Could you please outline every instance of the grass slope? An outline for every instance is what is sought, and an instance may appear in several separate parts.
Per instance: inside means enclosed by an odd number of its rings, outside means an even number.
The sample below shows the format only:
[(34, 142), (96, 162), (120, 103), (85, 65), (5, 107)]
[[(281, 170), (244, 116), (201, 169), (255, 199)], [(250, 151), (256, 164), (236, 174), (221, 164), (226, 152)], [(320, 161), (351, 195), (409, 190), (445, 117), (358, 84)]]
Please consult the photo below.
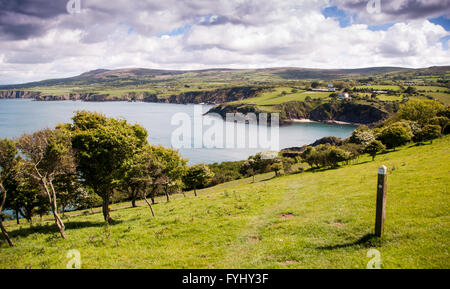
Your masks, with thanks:
[[(378, 156), (374, 163), (364, 156), (355, 164), (336, 169), (290, 175), (251, 183), (241, 181), (202, 191), (198, 197), (177, 198), (168, 203), (161, 202), (155, 206), (157, 217), (153, 219), (147, 206), (117, 209), (111, 212), (116, 224), (105, 227), (100, 213), (65, 218), (68, 240), (61, 240), (52, 221), (45, 221), (30, 228), (28, 224), (19, 226), (9, 221), (7, 227), (17, 247), (9, 248), (5, 242), (0, 242), (0, 268), (64, 268), (69, 260), (65, 255), (69, 249), (79, 249), (83, 268), (313, 268), (365, 268), (369, 259), (365, 256), (371, 247), (380, 250), (384, 268), (449, 268), (450, 214), (449, 202), (450, 136), (435, 141), (433, 145), (409, 146)], [(385, 234), (381, 240), (371, 236), (374, 227), (377, 168), (384, 163), (389, 169)]]

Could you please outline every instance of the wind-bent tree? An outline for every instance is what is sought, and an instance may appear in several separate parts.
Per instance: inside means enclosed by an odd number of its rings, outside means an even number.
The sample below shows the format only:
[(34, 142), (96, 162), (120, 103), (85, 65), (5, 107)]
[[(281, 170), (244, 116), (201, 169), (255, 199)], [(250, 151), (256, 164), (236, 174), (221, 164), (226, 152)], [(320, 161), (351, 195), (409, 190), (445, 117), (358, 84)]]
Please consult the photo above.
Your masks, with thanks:
[(203, 164), (198, 164), (188, 168), (186, 173), (183, 178), (183, 181), (188, 188), (193, 188), (194, 191), (194, 195), (197, 196), (197, 191), (196, 193), (197, 188), (200, 188), (206, 185), (214, 176), (214, 174), (207, 165)]
[(39, 181), (47, 197), (54, 217), (62, 238), (66, 239), (65, 228), (63, 222), (58, 213), (57, 198), (57, 194), (53, 183), (56, 178), (66, 174), (74, 174), (75, 166), (71, 144), (70, 136), (66, 130), (62, 129), (45, 129), (34, 133), (30, 135), (26, 134), (17, 140), (17, 145), (20, 151), (25, 155), (26, 159), (24, 163), (24, 169), (31, 176)]
[[(0, 139), (0, 213), (1, 213), (6, 200), (6, 195), (7, 193), (3, 185), (3, 181), (11, 174), (16, 161), (17, 149), (13, 141), (6, 139)], [(14, 245), (7, 232), (2, 222), (2, 220), (0, 217), (0, 228), (3, 235), (11, 247)]]
[(255, 182), (256, 166), (256, 164), (254, 160), (253, 159), (249, 159), (245, 161), (240, 168), (240, 173), (245, 176), (250, 177), (250, 175), (253, 179), (252, 182)]
[(280, 172), (283, 168), (283, 164), (281, 160), (277, 159), (278, 160), (274, 160), (274, 161), (270, 166), (269, 164), (269, 169), (275, 173), (275, 176), (279, 176), (280, 174)]
[[(161, 174), (161, 166), (153, 156), (151, 147), (147, 145), (125, 162), (123, 177), (121, 181), (121, 185), (128, 194), (131, 200), (132, 207), (136, 207), (136, 199), (140, 196), (142, 196), (150, 207), (154, 216), (154, 212), (152, 206), (147, 199), (147, 189), (156, 183), (156, 178)], [(152, 194), (153, 203), (154, 199)]]
[(19, 157), (14, 173), (7, 177), (3, 184), (8, 194), (6, 200), (5, 207), (16, 211), (17, 223), (19, 223), (19, 214), (21, 214), (31, 225), (33, 216), (37, 207), (43, 207), (48, 213), (49, 209), (45, 196), (41, 194), (42, 190), (39, 181), (34, 178), (29, 177), (29, 173), (23, 171), (27, 167), (23, 165), (23, 161)]
[(83, 190), (75, 172), (72, 174), (65, 174), (57, 177), (54, 182), (54, 186), (56, 190), (57, 194), (57, 200), (60, 206), (63, 216), (65, 215), (65, 211), (69, 205), (75, 206), (77, 201), (81, 198), (78, 195), (83, 194)]
[(170, 201), (169, 193), (169, 189), (173, 190), (177, 190), (181, 189), (182, 185), (182, 178), (186, 172), (186, 166), (187, 160), (182, 158), (181, 157), (178, 152), (172, 149), (161, 147), (163, 146), (151, 146), (151, 154), (155, 157), (157, 161), (161, 166), (160, 174), (156, 178), (157, 184), (161, 184), (164, 189), (167, 201)]
[[(154, 151), (159, 148), (154, 148), (147, 144), (144, 148), (137, 153), (127, 162), (126, 169), (124, 176), (124, 181), (127, 186), (137, 194), (142, 196), (149, 207), (153, 216), (155, 216), (155, 213), (152, 204), (154, 204), (154, 199), (156, 191), (161, 187), (163, 166), (161, 161), (155, 156)], [(152, 202), (149, 202), (147, 198), (149, 189)]]
[(147, 143), (147, 131), (139, 125), (130, 125), (126, 121), (107, 117), (101, 114), (84, 111), (78, 111), (73, 118), (73, 124), (71, 125), (72, 137), (72, 144), (74, 149), (77, 162), (77, 169), (83, 182), (102, 198), (102, 209), (105, 221), (109, 223), (112, 221), (109, 208), (110, 200), (114, 189), (119, 189), (123, 175), (125, 162), (129, 159)]

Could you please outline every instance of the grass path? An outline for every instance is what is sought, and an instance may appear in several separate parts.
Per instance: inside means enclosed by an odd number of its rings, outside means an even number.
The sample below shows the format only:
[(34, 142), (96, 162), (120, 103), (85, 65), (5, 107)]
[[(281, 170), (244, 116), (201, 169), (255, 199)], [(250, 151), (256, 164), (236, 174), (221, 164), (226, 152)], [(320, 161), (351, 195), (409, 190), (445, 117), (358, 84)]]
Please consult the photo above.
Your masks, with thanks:
[(248, 264), (254, 262), (258, 262), (266, 257), (263, 255), (258, 253), (258, 247), (261, 240), (261, 234), (262, 230), (270, 225), (271, 219), (277, 216), (281, 218), (289, 218), (293, 216), (288, 213), (280, 216), (276, 213), (283, 211), (292, 200), (293, 200), (295, 191), (288, 189), (277, 195), (278, 199), (274, 202), (270, 208), (266, 208), (257, 215), (252, 217), (248, 222), (245, 227), (236, 240), (232, 248), (230, 248), (223, 260), (218, 266), (222, 268), (242, 268), (242, 264)]

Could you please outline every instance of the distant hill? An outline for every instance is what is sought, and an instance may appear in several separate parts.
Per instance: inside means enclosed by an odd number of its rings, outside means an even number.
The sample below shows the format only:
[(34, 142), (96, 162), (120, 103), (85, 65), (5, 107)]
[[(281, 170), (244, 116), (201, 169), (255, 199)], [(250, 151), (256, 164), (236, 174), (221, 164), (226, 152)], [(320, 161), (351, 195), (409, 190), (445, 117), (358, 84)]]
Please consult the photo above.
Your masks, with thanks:
[(362, 78), (372, 76), (377, 76), (390, 73), (442, 73), (450, 70), (450, 66), (442, 66), (419, 69), (415, 69), (396, 67), (376, 67), (352, 69), (317, 69), (288, 67), (280, 68), (250, 69), (231, 69), (221, 68), (187, 71), (189, 70), (167, 70), (140, 68), (127, 68), (111, 70), (103, 69), (92, 70), (73, 77), (56, 79), (51, 79), (21, 84), (9, 85), (1, 85), (0, 89), (19, 89), (48, 86), (67, 86), (101, 84), (115, 87), (156, 82), (180, 81), (187, 78), (202, 81), (206, 81), (216, 79), (241, 79), (244, 77), (249, 81), (260, 81), (305, 80), (313, 80), (315, 79), (328, 80), (344, 78)]

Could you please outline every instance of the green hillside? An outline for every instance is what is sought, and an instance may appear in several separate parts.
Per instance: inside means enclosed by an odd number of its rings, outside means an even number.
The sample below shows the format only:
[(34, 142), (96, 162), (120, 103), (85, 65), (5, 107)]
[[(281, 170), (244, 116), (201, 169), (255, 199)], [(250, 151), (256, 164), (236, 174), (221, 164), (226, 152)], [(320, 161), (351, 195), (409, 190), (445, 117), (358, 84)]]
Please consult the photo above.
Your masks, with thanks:
[[(379, 156), (373, 162), (367, 157), (360, 158), (356, 163), (336, 169), (301, 173), (263, 180), (252, 183), (248, 180), (225, 184), (200, 191), (198, 198), (189, 193), (185, 199), (181, 194), (167, 204), (161, 200), (155, 207), (157, 216), (153, 218), (148, 207), (142, 202), (138, 208), (130, 208), (128, 202), (113, 206), (112, 218), (116, 221), (106, 228), (101, 213), (75, 212), (65, 217), (68, 239), (61, 239), (52, 219), (44, 219), (41, 223), (37, 217), (32, 228), (27, 224), (16, 225), (13, 221), (5, 222), (16, 246), (11, 248), (2, 240), (0, 244), (0, 268), (64, 268), (69, 260), (66, 256), (67, 250), (76, 249), (81, 253), (82, 268), (364, 268), (370, 259), (366, 255), (369, 249), (374, 248), (380, 251), (384, 268), (449, 268), (450, 260), (450, 196), (448, 190), (450, 183), (450, 136), (435, 140), (432, 145), (408, 146)], [(381, 240), (371, 236), (374, 227), (377, 168), (383, 164), (389, 169), (385, 234)]]

